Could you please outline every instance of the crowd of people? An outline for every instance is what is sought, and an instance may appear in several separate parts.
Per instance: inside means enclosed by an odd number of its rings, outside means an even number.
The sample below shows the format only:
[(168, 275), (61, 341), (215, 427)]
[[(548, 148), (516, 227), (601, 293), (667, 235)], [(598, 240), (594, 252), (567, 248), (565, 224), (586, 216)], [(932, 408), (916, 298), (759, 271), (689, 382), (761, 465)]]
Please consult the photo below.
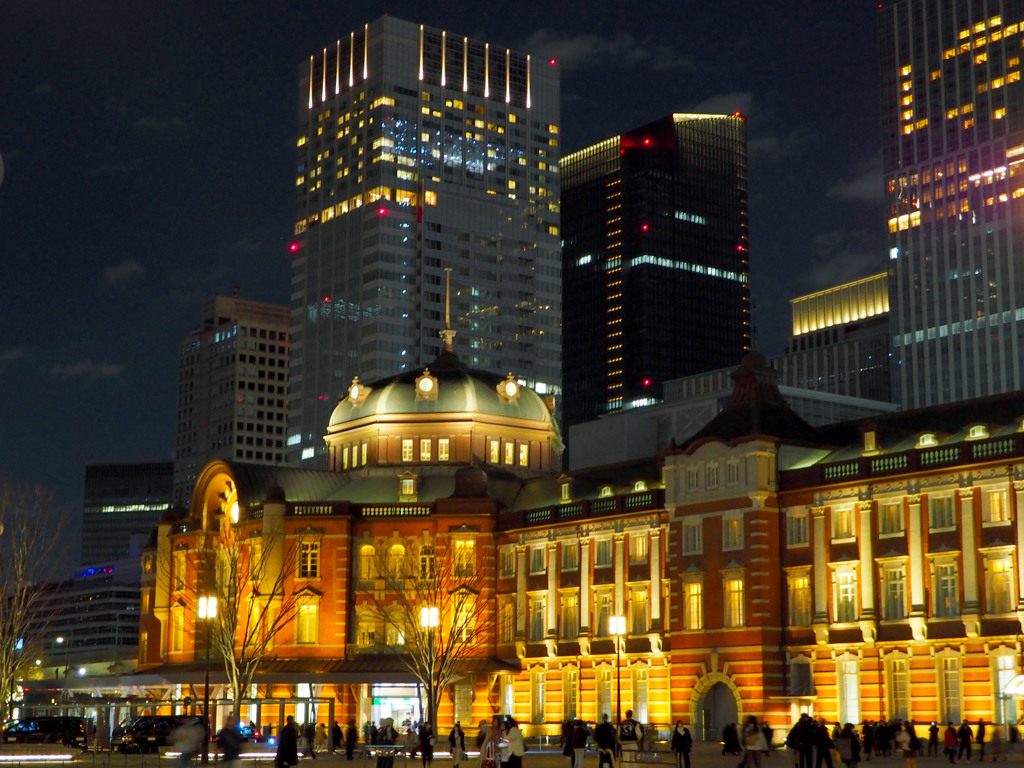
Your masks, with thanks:
[[(940, 725), (934, 722), (919, 731), (913, 722), (896, 719), (831, 725), (804, 713), (784, 738), (795, 768), (852, 766), (881, 757), (902, 756), (908, 768), (916, 768), (917, 756), (945, 757), (952, 763), (976, 758), (980, 762), (999, 760), (1005, 753), (1001, 729), (983, 722)], [(652, 738), (629, 710), (617, 728), (605, 714), (594, 729), (578, 718), (564, 722), (561, 733), (562, 754), (569, 760), (568, 768), (583, 768), (589, 746), (597, 747), (598, 768), (620, 768), (619, 764), (638, 762), (637, 752), (653, 750)], [(317, 751), (343, 749), (351, 760), (358, 736), (354, 720), (343, 731), (335, 721), (329, 736), (325, 724), (298, 726), (290, 715), (278, 738), (276, 768), (291, 768), (297, 764), (300, 745), (307, 756), (315, 759)], [(419, 755), (424, 768), (432, 766), (436, 736), (430, 722), (412, 723), (402, 735), (395, 729), (392, 718), (382, 718), (377, 725), (366, 723), (363, 735), (368, 746), (395, 748), (376, 751), (376, 768), (394, 768), (394, 755), (406, 752), (411, 759)], [(480, 761), (471, 768), (521, 768), (526, 746), (517, 722), (509, 716), (495, 715), (490, 722), (480, 721), (475, 739)], [(767, 722), (750, 715), (743, 724), (729, 723), (721, 730), (722, 755), (740, 756), (740, 768), (761, 768), (763, 757), (773, 751), (773, 731)], [(668, 740), (678, 768), (689, 768), (693, 739), (688, 727), (678, 720)], [(466, 735), (457, 721), (446, 739), (453, 768), (458, 768), (467, 760)], [(225, 760), (237, 760), (239, 746), (230, 728), (217, 741)], [(190, 732), (182, 728), (182, 752), (188, 761), (196, 749)], [(1018, 736), (1014, 727), (1011, 738)]]

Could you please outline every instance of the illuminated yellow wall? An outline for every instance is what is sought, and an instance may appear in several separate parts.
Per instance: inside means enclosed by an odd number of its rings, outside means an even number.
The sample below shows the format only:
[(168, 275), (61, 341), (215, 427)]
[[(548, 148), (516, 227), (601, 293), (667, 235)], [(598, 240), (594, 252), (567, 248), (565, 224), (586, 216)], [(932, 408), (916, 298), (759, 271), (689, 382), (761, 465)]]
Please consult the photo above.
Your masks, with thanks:
[(875, 275), (791, 300), (793, 324), (793, 337), (799, 335), (876, 316), (889, 311), (887, 272)]

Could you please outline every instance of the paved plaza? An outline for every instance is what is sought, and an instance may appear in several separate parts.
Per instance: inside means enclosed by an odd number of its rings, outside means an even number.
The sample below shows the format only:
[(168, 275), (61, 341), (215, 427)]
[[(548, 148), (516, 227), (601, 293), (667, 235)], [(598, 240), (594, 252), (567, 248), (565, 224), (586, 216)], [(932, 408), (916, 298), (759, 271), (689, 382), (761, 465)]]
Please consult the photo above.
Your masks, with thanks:
[[(123, 755), (118, 752), (103, 751), (86, 753), (72, 751), (62, 753), (71, 757), (71, 764), (87, 768), (174, 768), (176, 758), (156, 755)], [(739, 756), (721, 755), (721, 745), (710, 743), (696, 743), (691, 756), (691, 768), (736, 768), (740, 761)], [(315, 761), (302, 757), (300, 768), (376, 768), (376, 759), (359, 754), (351, 763), (341, 755), (319, 754)], [(524, 758), (524, 768), (571, 768), (569, 760), (553, 749), (539, 750), (531, 749)], [(15, 750), (14, 745), (5, 745), (0, 755), (0, 765), (7, 764), (27, 766), (46, 762), (41, 750)], [(790, 768), (794, 765), (793, 752), (783, 749), (778, 749), (763, 759), (761, 768)], [(268, 768), (272, 767), (273, 751), (257, 754), (249, 752), (234, 768)], [(871, 761), (862, 761), (859, 768), (904, 768), (906, 764), (902, 756), (895, 755), (884, 758), (872, 757)], [(675, 756), (667, 752), (657, 752), (646, 755), (640, 766), (675, 768)], [(948, 758), (941, 756), (918, 756), (917, 766), (949, 766)], [(394, 768), (423, 768), (419, 755), (414, 760), (404, 756), (394, 760)], [(1002, 757), (1005, 763), (1024, 764), (1024, 753), (1015, 752)], [(451, 768), (450, 757), (441, 754), (432, 764), (436, 768)], [(597, 768), (596, 753), (590, 752), (585, 757), (585, 768)], [(479, 768), (479, 759), (475, 757), (462, 763), (462, 768)], [(972, 762), (976, 764), (979, 758), (975, 752)], [(211, 754), (210, 765), (215, 765), (215, 758)], [(197, 760), (193, 768), (200, 768)], [(842, 768), (838, 762), (834, 768)]]

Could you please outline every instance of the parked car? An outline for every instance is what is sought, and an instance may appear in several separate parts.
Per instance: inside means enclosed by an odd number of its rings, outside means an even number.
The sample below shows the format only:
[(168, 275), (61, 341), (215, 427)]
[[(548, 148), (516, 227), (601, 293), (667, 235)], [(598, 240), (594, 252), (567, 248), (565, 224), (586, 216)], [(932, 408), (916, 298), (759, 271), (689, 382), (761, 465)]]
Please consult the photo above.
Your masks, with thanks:
[(157, 716), (141, 716), (136, 718), (123, 727), (123, 732), (120, 737), (120, 743), (114, 745), (123, 753), (134, 752), (138, 753), (157, 752), (160, 747), (165, 747), (171, 744), (172, 735), (177, 728), (184, 723), (196, 719), (192, 717), (176, 715), (159, 715)]
[(87, 742), (87, 727), (85, 718), (77, 717), (36, 717), (10, 721), (3, 725), (3, 741), (22, 743), (51, 743), (84, 746)]

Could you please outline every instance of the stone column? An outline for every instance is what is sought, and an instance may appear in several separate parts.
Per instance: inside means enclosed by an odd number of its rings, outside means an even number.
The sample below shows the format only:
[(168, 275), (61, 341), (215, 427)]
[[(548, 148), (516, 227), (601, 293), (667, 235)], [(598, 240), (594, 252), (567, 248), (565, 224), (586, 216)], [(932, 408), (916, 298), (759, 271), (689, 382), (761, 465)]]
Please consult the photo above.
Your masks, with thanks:
[(857, 508), (859, 519), (858, 538), (860, 559), (859, 560), (858, 585), (861, 605), (861, 619), (872, 619), (876, 616), (875, 597), (875, 566), (873, 556), (872, 519), (876, 505), (869, 501), (858, 503)]
[(825, 518), (825, 507), (812, 507), (810, 511), (812, 523), (814, 591), (814, 608), (813, 621), (815, 625), (821, 624), (828, 625), (828, 599), (829, 586), (826, 543)]
[(655, 528), (650, 531), (650, 547), (651, 579), (650, 583), (651, 631), (660, 631), (662, 627), (661, 608), (661, 582), (662, 578), (661, 545), (661, 528)]
[(921, 497), (918, 495), (908, 496), (909, 510), (909, 524), (907, 529), (910, 572), (910, 587), (911, 615), (927, 615), (925, 571), (923, 552), (921, 506)]
[(1012, 484), (1016, 498), (1014, 523), (1016, 530), (1017, 573), (1018, 579), (1018, 612), (1024, 612), (1024, 521), (1020, 518), (1024, 512), (1024, 481), (1016, 480)]
[(580, 632), (580, 636), (589, 636), (589, 612), (591, 591), (590, 586), (590, 536), (584, 535), (580, 542)]
[(547, 616), (546, 627), (546, 634), (550, 637), (557, 636), (558, 626), (558, 593), (557, 542), (549, 542), (547, 546), (547, 571), (548, 579), (546, 607)]
[(516, 593), (516, 636), (521, 639), (526, 637), (527, 615), (527, 547), (520, 544), (515, 546), (516, 558), (517, 588)]
[(625, 560), (624, 537), (624, 533), (614, 533), (614, 570), (615, 575), (614, 594), (614, 611), (613, 615), (621, 616), (625, 616), (624, 608), (625, 566)]
[(979, 587), (977, 577), (977, 543), (975, 534), (974, 515), (974, 488), (959, 489), (960, 507), (961, 546), (963, 565), (963, 587), (964, 597), (963, 614), (977, 614), (979, 610)]

